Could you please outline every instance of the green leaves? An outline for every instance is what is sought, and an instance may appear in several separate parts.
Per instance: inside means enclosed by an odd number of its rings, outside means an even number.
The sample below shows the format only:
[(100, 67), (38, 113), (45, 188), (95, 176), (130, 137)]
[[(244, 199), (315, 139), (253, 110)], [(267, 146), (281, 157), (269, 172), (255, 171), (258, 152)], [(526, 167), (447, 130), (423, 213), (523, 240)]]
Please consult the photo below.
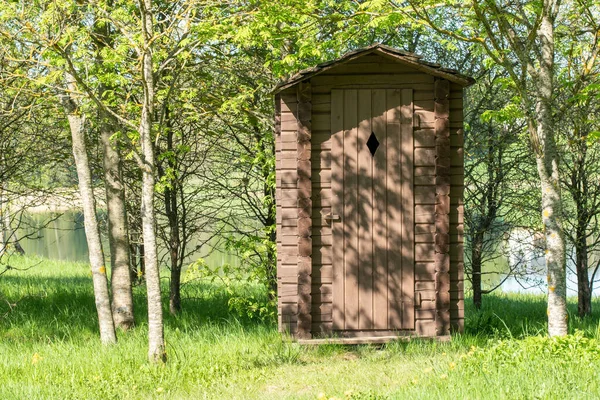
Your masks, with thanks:
[(506, 104), (503, 108), (495, 110), (486, 110), (481, 114), (481, 118), (482, 122), (490, 122), (493, 120), (500, 123), (507, 122), (511, 122), (515, 121), (524, 117), (522, 110), (519, 105), (514, 103), (515, 102), (511, 102)]

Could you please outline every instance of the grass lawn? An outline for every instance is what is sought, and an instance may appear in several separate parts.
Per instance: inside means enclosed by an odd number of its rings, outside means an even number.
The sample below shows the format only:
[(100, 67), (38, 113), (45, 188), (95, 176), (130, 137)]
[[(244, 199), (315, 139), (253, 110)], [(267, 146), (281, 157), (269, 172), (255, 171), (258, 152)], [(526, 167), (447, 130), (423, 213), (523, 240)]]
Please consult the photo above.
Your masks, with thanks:
[[(169, 361), (166, 366), (149, 365), (146, 360), (146, 311), (144, 287), (135, 287), (135, 299), (137, 327), (128, 333), (119, 333), (119, 345), (104, 348), (99, 342), (91, 279), (87, 265), (30, 258), (20, 259), (13, 257), (10, 261), (16, 268), (40, 263), (27, 271), (10, 271), (0, 277), (0, 399), (188, 399), (274, 399), (289, 398), (312, 399), (426, 399), (445, 398), (492, 399), (496, 398), (541, 399), (579, 399), (600, 397), (600, 343), (599, 312), (584, 322), (575, 317), (575, 298), (570, 301), (572, 336), (552, 340), (544, 337), (546, 310), (543, 296), (497, 294), (484, 297), (484, 309), (476, 313), (467, 299), (465, 335), (456, 335), (449, 344), (418, 340), (381, 346), (336, 346), (302, 347), (281, 338), (273, 321), (262, 322), (240, 317), (229, 311), (227, 295), (223, 288), (205, 283), (188, 284), (184, 287), (183, 314), (177, 318), (169, 316), (165, 309), (165, 331)], [(594, 302), (595, 310), (600, 310), (600, 303)]]

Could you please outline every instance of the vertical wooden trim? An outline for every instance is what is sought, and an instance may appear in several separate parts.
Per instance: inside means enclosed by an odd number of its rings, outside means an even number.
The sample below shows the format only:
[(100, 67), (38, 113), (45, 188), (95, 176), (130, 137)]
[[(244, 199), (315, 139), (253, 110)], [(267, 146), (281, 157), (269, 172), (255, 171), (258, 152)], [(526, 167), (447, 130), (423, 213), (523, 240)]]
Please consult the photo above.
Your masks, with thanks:
[(414, 111), (413, 102), (413, 89), (403, 89), (401, 95), (401, 152), (402, 196), (401, 200), (402, 208), (402, 328), (413, 330), (415, 326), (414, 301), (415, 284), (414, 279), (414, 191), (413, 183), (414, 167), (414, 142), (413, 115)]
[(312, 110), (310, 82), (301, 82), (297, 87), (298, 104), (297, 109), (297, 173), (298, 197), (297, 202), (298, 224), (298, 314), (297, 335), (298, 339), (311, 339), (312, 318), (311, 314), (312, 300), (311, 295), (312, 277), (312, 206), (311, 193), (312, 189), (311, 168), (311, 122)]
[(450, 285), (449, 271), (450, 267), (449, 242), (450, 181), (450, 159), (451, 153), (450, 149), (449, 108), (449, 81), (436, 78), (434, 86), (434, 98), (436, 153), (435, 168), (436, 182), (435, 231), (435, 277), (436, 311), (435, 319), (437, 335), (449, 335), (450, 323), (450, 295), (449, 291)]
[(360, 89), (357, 95), (357, 115), (358, 131), (357, 135), (358, 153), (358, 196), (357, 200), (358, 236), (358, 318), (358, 329), (373, 329), (373, 228), (374, 224), (373, 217), (373, 157), (366, 144), (371, 134), (371, 89)]
[(277, 141), (277, 137), (281, 134), (281, 97), (280, 93), (279, 93), (275, 95), (274, 102), (275, 109), (274, 118), (274, 133)]
[[(281, 240), (281, 187), (276, 187), (275, 195), (276, 215), (276, 236), (277, 260), (277, 278), (278, 300), (278, 323), (279, 331), (282, 332), (289, 331), (289, 324), (285, 324), (282, 311), (282, 307), (283, 307), (281, 294), (282, 290), (281, 285), (281, 273), (282, 269), (281, 256), (282, 249)], [(281, 169), (281, 96), (279, 93), (275, 95), (274, 102), (274, 130), (276, 178), (281, 174), (280, 167)]]
[(343, 213), (344, 259), (345, 288), (344, 299), (345, 304), (344, 325), (344, 330), (354, 330), (358, 328), (358, 312), (359, 308), (358, 297), (358, 227), (357, 197), (358, 193), (357, 170), (357, 135), (358, 131), (357, 122), (357, 90), (344, 90), (344, 148), (343, 155), (344, 177), (344, 209)]
[[(331, 214), (336, 215), (343, 216), (344, 207), (343, 194), (344, 189), (343, 185), (344, 175), (343, 155), (344, 137), (344, 90), (332, 90), (331, 95), (331, 136), (332, 140), (331, 151), (331, 162), (332, 176), (331, 180), (332, 194), (332, 201)], [(332, 310), (333, 330), (342, 330), (344, 326), (345, 301), (344, 296), (344, 241), (343, 220), (337, 221), (331, 220), (333, 238), (332, 247), (332, 266), (333, 270), (332, 297)]]
[(388, 226), (387, 244), (388, 294), (388, 329), (402, 329), (402, 202), (401, 139), (401, 120), (402, 116), (401, 109), (401, 89), (387, 89), (386, 94), (387, 111), (386, 115), (387, 145), (387, 176), (386, 174)]
[(373, 315), (375, 329), (387, 329), (388, 323), (388, 284), (387, 251), (388, 222), (387, 213), (387, 191), (386, 184), (388, 143), (386, 128), (386, 89), (373, 89), (372, 94), (372, 129), (379, 141), (380, 145), (375, 155), (374, 166), (374, 216), (374, 259), (375, 267), (373, 279), (374, 301), (373, 299), (374, 317)]

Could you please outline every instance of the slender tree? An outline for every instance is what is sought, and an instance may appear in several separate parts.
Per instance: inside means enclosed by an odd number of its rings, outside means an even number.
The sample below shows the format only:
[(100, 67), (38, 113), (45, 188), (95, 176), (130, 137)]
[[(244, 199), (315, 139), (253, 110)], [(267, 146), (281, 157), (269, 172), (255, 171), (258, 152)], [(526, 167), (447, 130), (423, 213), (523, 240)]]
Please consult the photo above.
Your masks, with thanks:
[[(560, 126), (565, 130), (566, 137), (561, 144), (564, 149), (561, 153), (562, 164), (561, 177), (561, 182), (569, 198), (565, 212), (566, 216), (565, 230), (567, 239), (574, 251), (570, 253), (575, 268), (574, 272), (577, 278), (578, 306), (578, 316), (583, 317), (590, 316), (592, 312), (592, 297), (593, 285), (600, 265), (598, 258), (600, 247), (600, 188), (596, 183), (600, 178), (600, 172), (598, 168), (600, 161), (600, 143), (593, 140), (588, 140), (593, 131), (600, 131), (600, 119), (595, 117), (600, 110), (593, 96), (584, 96), (579, 99), (577, 108), (561, 118)], [(590, 277), (589, 268), (593, 269)], [(590, 265), (596, 260), (595, 266)]]
[[(500, 3), (494, 0), (482, 2), (474, 1), (465, 2), (449, 1), (441, 4), (426, 0), (410, 0), (407, 8), (398, 7), (399, 12), (441, 33), (458, 40), (473, 43), (480, 47), (493, 63), (501, 67), (509, 76), (511, 87), (519, 98), (519, 106), (526, 121), (531, 144), (535, 155), (540, 186), (542, 206), (542, 217), (546, 242), (546, 263), (548, 287), (548, 331), (550, 336), (561, 336), (567, 334), (565, 238), (562, 219), (563, 207), (559, 181), (559, 159), (556, 141), (557, 131), (553, 114), (556, 105), (553, 96), (555, 88), (555, 28), (561, 5), (560, 0), (542, 0), (535, 2), (534, 7), (528, 7), (526, 2)], [(460, 29), (448, 29), (447, 21), (461, 21)]]
[[(122, 156), (119, 148), (118, 129), (119, 125), (115, 118), (100, 107), (98, 112), (100, 137), (103, 151), (104, 184), (105, 188), (111, 267), (111, 294), (113, 318), (116, 326), (125, 330), (131, 328), (134, 324), (134, 317), (132, 287), (130, 268), (130, 247), (125, 198), (125, 188), (122, 171)], [(92, 38), (96, 47), (96, 64), (98, 68), (98, 74), (111, 76), (115, 71), (110, 70), (102, 54), (112, 43), (110, 24), (96, 22)], [(98, 88), (98, 97), (102, 99), (109, 93), (114, 96), (117, 90), (108, 79), (103, 79)]]
[[(536, 167), (529, 162), (532, 157), (529, 147), (522, 142), (520, 135), (524, 128), (523, 119), (514, 115), (514, 104), (510, 102), (510, 95), (498, 82), (503, 78), (496, 70), (491, 70), (479, 77), (477, 85), (469, 90), (467, 97), (468, 110), (465, 120), (467, 128), (465, 132), (465, 194), (465, 219), (466, 255), (465, 272), (472, 285), (474, 306), (479, 309), (482, 304), (482, 295), (493, 292), (512, 274), (517, 266), (508, 264), (508, 270), (490, 269), (484, 272), (483, 267), (486, 262), (489, 266), (503, 257), (502, 242), (512, 229), (527, 223), (524, 217), (531, 209), (530, 202), (537, 206), (537, 202), (531, 200), (526, 190), (535, 189), (535, 182), (532, 178)], [(498, 283), (484, 288), (483, 277), (487, 274), (505, 275)]]
[(108, 283), (99, 226), (97, 221), (95, 197), (93, 192), (91, 172), (86, 148), (85, 139), (86, 120), (72, 94), (77, 92), (75, 83), (71, 75), (66, 74), (66, 88), (61, 97), (61, 101), (68, 119), (72, 137), (73, 154), (75, 159), (79, 184), (79, 189), (82, 201), (85, 221), (85, 229), (93, 280), (95, 301), (98, 315), (101, 341), (106, 344), (116, 343), (116, 338), (108, 288)]

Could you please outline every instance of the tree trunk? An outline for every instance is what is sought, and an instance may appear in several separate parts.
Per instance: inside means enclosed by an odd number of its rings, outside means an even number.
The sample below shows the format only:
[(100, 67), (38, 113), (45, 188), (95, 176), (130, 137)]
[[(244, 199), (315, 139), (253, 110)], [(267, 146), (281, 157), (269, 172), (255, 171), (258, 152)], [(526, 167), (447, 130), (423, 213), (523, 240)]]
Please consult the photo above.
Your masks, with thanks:
[(548, 290), (548, 330), (549, 336), (562, 336), (568, 333), (568, 319), (566, 303), (566, 270), (565, 241), (562, 223), (562, 202), (559, 183), (559, 161), (556, 144), (552, 111), (554, 56), (554, 35), (553, 18), (555, 5), (553, 1), (544, 1), (542, 17), (538, 33), (541, 45), (540, 64), (537, 72), (537, 98), (535, 119), (530, 120), (529, 127), (536, 155), (537, 168), (541, 184), (542, 217), (545, 230), (546, 246), (546, 259)]
[[(264, 226), (267, 230), (267, 236), (271, 246), (267, 246), (266, 265), (266, 276), (269, 292), (269, 299), (274, 302), (277, 298), (277, 265), (276, 242), (277, 237), (276, 224), (276, 198), (274, 185), (269, 183), (269, 177), (272, 172), (268, 165), (263, 165), (262, 171), (263, 183), (263, 194), (266, 199), (272, 199), (268, 205), (267, 214), (264, 222)], [(260, 143), (264, 140), (263, 135), (259, 127), (255, 124), (254, 129), (255, 142)], [(270, 148), (264, 148), (265, 153), (270, 150), (271, 154), (275, 154), (275, 141), (273, 140), (266, 145)], [(254, 100), (258, 103), (258, 98)]]
[(4, 183), (0, 183), (0, 260), (4, 254), (7, 247), (7, 234), (5, 233), (4, 222), (4, 213), (8, 212), (4, 205), (3, 188)]
[[(108, 232), (111, 260), (111, 294), (113, 318), (116, 326), (124, 330), (131, 328), (134, 324), (133, 298), (130, 271), (129, 237), (125, 198), (125, 190), (122, 173), (122, 159), (117, 144), (111, 142), (111, 138), (116, 130), (117, 122), (106, 111), (101, 109), (99, 113), (100, 119), (100, 133), (103, 150), (103, 162), (108, 224)], [(97, 47), (96, 62), (100, 65), (104, 65), (103, 50), (112, 45), (112, 41), (109, 24), (105, 23), (95, 23), (93, 39)], [(115, 88), (102, 82), (99, 86), (99, 97), (103, 98), (107, 90), (113, 91)], [(109, 2), (110, 7), (113, 2)]]
[(473, 293), (473, 302), (476, 309), (480, 309), (482, 305), (482, 281), (481, 277), (482, 267), (482, 263), (483, 233), (478, 232), (474, 235), (471, 250), (471, 277)]
[[(168, 166), (173, 170), (171, 173), (170, 186), (165, 189), (164, 197), (165, 199), (165, 211), (169, 224), (169, 250), (171, 266), (170, 270), (171, 276), (170, 285), (169, 308), (171, 314), (176, 315), (181, 311), (181, 293), (180, 295), (181, 283), (180, 248), (181, 244), (179, 225), (177, 196), (179, 185), (175, 171), (177, 167), (170, 157), (168, 161)], [(167, 151), (174, 152), (173, 141), (173, 130), (169, 127), (167, 131)], [(168, 117), (168, 109), (166, 112)]]
[(167, 361), (164, 342), (163, 317), (161, 301), (160, 274), (158, 263), (156, 235), (155, 230), (154, 189), (155, 181), (155, 170), (154, 147), (152, 134), (154, 101), (154, 83), (151, 44), (153, 37), (153, 23), (152, 0), (140, 0), (139, 4), (142, 18), (142, 31), (143, 43), (142, 68), (143, 92), (141, 119), (139, 130), (142, 152), (143, 163), (142, 174), (142, 197), (141, 205), (142, 227), (144, 247), (144, 257), (148, 303), (149, 350), (148, 355), (151, 362)]
[[(79, 113), (78, 105), (67, 93), (61, 97), (63, 106), (67, 115), (72, 137), (72, 145), (79, 183), (79, 188), (82, 200), (84, 217), (84, 225), (91, 267), (96, 307), (98, 315), (101, 341), (105, 344), (117, 343), (108, 289), (108, 284), (99, 227), (96, 216), (95, 199), (93, 191), (91, 173), (86, 148), (84, 131), (85, 117)], [(71, 92), (75, 89), (71, 77), (67, 74), (67, 86)]]
[(107, 119), (103, 120), (101, 127), (101, 137), (104, 153), (103, 161), (107, 206), (108, 228), (108, 235), (110, 247), (112, 272), (111, 277), (113, 319), (117, 327), (127, 330), (134, 325), (133, 300), (129, 261), (130, 261), (127, 219), (125, 207), (125, 196), (122, 178), (122, 168), (121, 157), (118, 151), (110, 141), (113, 131)]
[(576, 234), (576, 242), (575, 246), (576, 258), (576, 267), (578, 287), (578, 316), (583, 317), (590, 316), (592, 312), (592, 296), (588, 271), (588, 249), (585, 232), (585, 227), (578, 226)]
[(15, 251), (20, 255), (24, 255), (25, 252), (21, 245), (16, 233), (12, 228), (10, 212), (8, 199), (3, 199), (1, 194), (9, 192), (5, 189), (6, 182), (2, 182), (2, 187), (0, 187), (0, 219), (1, 217), (0, 226), (0, 256), (7, 250), (9, 245), (12, 243)]
[(174, 315), (178, 314), (181, 310), (181, 269), (179, 265), (178, 254), (178, 250), (177, 246), (173, 246), (170, 248), (171, 260), (171, 269), (170, 292), (169, 307), (170, 313)]
[(11, 245), (13, 246), (15, 251), (20, 255), (25, 255), (25, 252), (21, 245), (16, 232), (12, 228), (10, 213), (7, 205), (4, 214), (4, 219), (5, 239), (4, 241), (6, 246)]

